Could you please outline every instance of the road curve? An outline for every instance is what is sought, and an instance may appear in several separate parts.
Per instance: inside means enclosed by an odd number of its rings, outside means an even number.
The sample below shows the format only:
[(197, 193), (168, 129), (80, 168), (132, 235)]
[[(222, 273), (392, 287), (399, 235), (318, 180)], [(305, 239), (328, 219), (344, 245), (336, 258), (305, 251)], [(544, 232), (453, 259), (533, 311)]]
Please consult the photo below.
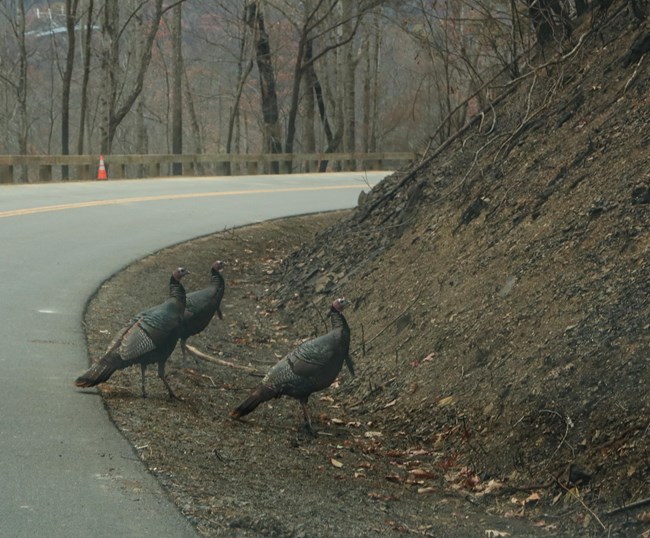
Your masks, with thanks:
[(71, 383), (88, 363), (81, 323), (85, 302), (105, 279), (129, 263), (163, 247), (229, 227), (285, 216), (354, 206), (359, 193), (379, 181), (390, 172), (366, 173), (159, 179), (0, 186), (0, 278), (4, 286), (2, 291), (0, 425), (0, 536), (24, 537), (151, 536), (197, 536), (193, 528), (167, 499), (160, 486), (139, 461), (134, 451), (109, 421), (99, 397), (76, 390)]

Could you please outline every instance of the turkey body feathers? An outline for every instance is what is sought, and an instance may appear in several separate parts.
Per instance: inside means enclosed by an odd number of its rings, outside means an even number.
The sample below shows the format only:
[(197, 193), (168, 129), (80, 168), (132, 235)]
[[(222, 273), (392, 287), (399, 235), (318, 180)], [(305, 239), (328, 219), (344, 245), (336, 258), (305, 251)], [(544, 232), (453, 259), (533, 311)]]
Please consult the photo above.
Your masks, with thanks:
[(170, 279), (170, 298), (161, 304), (138, 313), (117, 333), (104, 355), (89, 369), (75, 380), (75, 385), (79, 387), (91, 387), (107, 381), (115, 371), (137, 364), (141, 364), (142, 374), (142, 396), (146, 395), (144, 385), (144, 372), (148, 364), (158, 363), (158, 373), (169, 392), (171, 397), (175, 397), (164, 376), (164, 364), (173, 351), (179, 338), (181, 319), (185, 306), (185, 292), (180, 280), (188, 271), (178, 267)]
[(186, 305), (182, 320), (180, 332), (180, 337), (182, 341), (203, 331), (209, 324), (216, 313), (220, 319), (223, 317), (220, 308), (220, 304), (224, 294), (225, 288), (225, 282), (219, 271), (223, 268), (224, 263), (218, 260), (211, 266), (211, 280), (210, 285), (203, 289), (189, 293), (186, 297)]
[(229, 413), (232, 417), (237, 418), (244, 416), (252, 411), (262, 402), (285, 395), (297, 399), (303, 408), (307, 428), (311, 428), (306, 406), (307, 400), (311, 394), (329, 387), (339, 374), (344, 361), (349, 361), (350, 330), (341, 311), (347, 302), (339, 304), (339, 298), (332, 306), (330, 312), (333, 328), (326, 334), (302, 343), (271, 368), (260, 384), (247, 399)]

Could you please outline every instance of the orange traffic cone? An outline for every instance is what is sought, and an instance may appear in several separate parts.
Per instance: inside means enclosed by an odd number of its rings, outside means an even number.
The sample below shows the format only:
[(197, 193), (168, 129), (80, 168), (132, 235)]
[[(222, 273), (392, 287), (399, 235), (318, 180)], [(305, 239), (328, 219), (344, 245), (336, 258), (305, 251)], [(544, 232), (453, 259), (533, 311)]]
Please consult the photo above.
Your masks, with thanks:
[(98, 169), (97, 180), (107, 180), (107, 174), (104, 161), (103, 155), (100, 155), (99, 167)]

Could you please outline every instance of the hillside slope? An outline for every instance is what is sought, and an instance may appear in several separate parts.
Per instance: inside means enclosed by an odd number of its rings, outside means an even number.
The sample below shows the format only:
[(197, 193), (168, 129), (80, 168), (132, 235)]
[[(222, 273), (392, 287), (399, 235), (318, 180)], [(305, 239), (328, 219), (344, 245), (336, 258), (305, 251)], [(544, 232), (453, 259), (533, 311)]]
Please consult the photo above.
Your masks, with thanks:
[[(357, 412), (367, 413), (385, 430), (405, 433), (411, 443), (433, 444), (453, 453), (478, 476), (508, 478), (511, 484), (544, 484), (557, 477), (571, 488), (565, 469), (572, 464), (594, 476), (589, 485), (590, 500), (610, 506), (649, 497), (650, 266), (650, 63), (629, 55), (636, 37), (649, 35), (619, 12), (600, 34), (593, 32), (568, 53), (525, 77), (499, 105), (477, 120), (443, 151), (408, 170), (396, 173), (367, 195), (348, 219), (329, 229), (285, 262), (288, 275), (278, 290), (280, 305), (290, 311), (316, 293), (348, 296), (354, 300), (354, 318), (364, 325), (364, 340), (355, 332), (360, 375), (341, 389)], [(310, 275), (315, 261), (322, 271)]]

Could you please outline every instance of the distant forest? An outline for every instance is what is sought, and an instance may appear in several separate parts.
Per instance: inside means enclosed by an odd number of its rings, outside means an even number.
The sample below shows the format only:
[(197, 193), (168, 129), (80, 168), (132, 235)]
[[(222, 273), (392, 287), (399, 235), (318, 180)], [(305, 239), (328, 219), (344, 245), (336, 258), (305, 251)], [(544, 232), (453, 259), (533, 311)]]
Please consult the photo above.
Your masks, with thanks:
[(67, 0), (63, 2), (3, 0), (0, 5), (0, 154), (169, 153), (270, 153), (354, 151), (421, 151), (446, 139), (527, 70), (569, 50), (609, 10), (618, 8), (633, 9), (640, 19), (647, 15), (648, 0), (396, 0), (266, 0), (262, 1), (206, 0)]

